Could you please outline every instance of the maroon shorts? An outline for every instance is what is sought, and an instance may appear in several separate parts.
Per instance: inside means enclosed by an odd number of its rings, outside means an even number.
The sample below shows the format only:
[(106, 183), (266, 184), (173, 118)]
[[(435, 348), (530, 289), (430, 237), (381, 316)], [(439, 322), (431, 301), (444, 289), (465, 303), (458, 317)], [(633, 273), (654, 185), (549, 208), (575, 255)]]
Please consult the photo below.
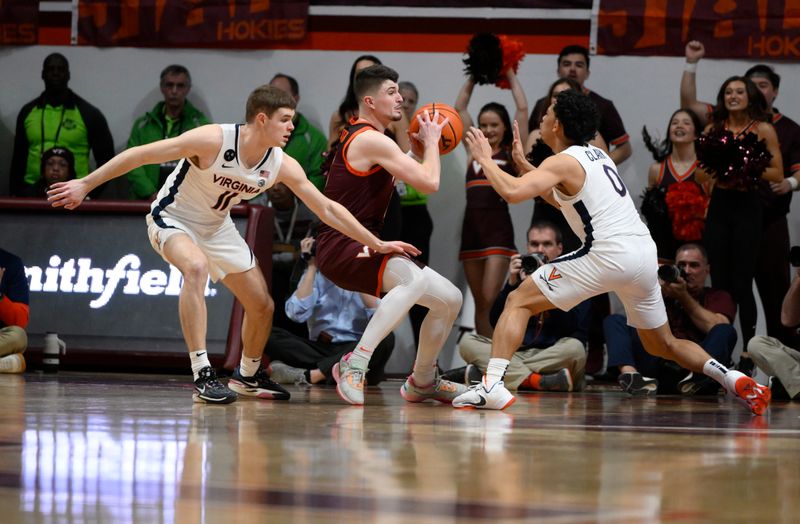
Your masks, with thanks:
[[(393, 255), (379, 253), (356, 241), (336, 231), (326, 231), (319, 234), (316, 240), (316, 256), (318, 268), (324, 276), (340, 287), (347, 290), (369, 294), (377, 297), (381, 296), (383, 273), (387, 262)], [(407, 257), (419, 266), (424, 267), (421, 262)]]
[(471, 208), (467, 207), (465, 213), (462, 228), (461, 242), (459, 260), (486, 258), (490, 256), (503, 256), (510, 257), (517, 253), (514, 238), (513, 226), (510, 215), (507, 209), (499, 209)]

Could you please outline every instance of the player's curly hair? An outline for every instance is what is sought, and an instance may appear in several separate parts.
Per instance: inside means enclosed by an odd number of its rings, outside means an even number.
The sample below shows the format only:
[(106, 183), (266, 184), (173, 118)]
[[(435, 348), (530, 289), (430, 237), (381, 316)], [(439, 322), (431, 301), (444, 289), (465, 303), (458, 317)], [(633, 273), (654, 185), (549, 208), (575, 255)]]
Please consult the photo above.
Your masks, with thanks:
[(599, 112), (595, 104), (587, 95), (571, 90), (565, 90), (558, 94), (553, 108), (555, 116), (561, 124), (564, 130), (564, 135), (575, 144), (585, 146), (596, 135), (600, 118)]

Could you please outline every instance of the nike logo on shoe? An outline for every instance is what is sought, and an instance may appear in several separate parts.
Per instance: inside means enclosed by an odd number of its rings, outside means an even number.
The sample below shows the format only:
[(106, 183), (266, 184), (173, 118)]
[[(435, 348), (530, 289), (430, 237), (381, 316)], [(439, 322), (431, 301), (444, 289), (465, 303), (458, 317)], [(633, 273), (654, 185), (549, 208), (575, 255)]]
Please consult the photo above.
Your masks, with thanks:
[(469, 403), (472, 405), (477, 407), (481, 407), (486, 405), (486, 398), (481, 396), (479, 402), (475, 402)]

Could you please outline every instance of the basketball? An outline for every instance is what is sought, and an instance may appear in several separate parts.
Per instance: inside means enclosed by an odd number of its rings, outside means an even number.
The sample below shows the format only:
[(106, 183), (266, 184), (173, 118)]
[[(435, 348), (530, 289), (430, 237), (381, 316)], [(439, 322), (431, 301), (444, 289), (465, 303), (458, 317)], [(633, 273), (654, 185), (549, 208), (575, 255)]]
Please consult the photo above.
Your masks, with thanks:
[(432, 120), (435, 111), (438, 110), (439, 114), (439, 122), (446, 117), (449, 121), (442, 129), (439, 144), (440, 155), (446, 154), (453, 150), (461, 141), (463, 133), (463, 125), (460, 117), (457, 111), (452, 107), (446, 104), (438, 103), (430, 103), (420, 108), (412, 117), (409, 127), (409, 132), (412, 134), (418, 132), (419, 128), (419, 124), (416, 117), (426, 111)]

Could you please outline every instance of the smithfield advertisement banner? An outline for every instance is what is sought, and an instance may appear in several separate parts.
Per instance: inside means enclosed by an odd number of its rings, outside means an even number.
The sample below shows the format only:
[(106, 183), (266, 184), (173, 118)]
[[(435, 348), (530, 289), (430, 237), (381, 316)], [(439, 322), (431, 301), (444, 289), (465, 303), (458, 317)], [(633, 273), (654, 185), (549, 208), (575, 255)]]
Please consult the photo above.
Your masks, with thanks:
[(691, 40), (699, 40), (705, 45), (707, 58), (743, 58), (755, 60), (780, 60), (795, 61), (800, 59), (800, 0), (600, 0), (600, 10), (597, 25), (596, 49), (598, 54), (615, 55), (683, 56), (685, 44)]
[(78, 41), (81, 45), (104, 46), (228, 48), (267, 48), (271, 45), (301, 40), (306, 36), (309, 0), (149, 0), (129, 1), (109, 0), (79, 0)]

